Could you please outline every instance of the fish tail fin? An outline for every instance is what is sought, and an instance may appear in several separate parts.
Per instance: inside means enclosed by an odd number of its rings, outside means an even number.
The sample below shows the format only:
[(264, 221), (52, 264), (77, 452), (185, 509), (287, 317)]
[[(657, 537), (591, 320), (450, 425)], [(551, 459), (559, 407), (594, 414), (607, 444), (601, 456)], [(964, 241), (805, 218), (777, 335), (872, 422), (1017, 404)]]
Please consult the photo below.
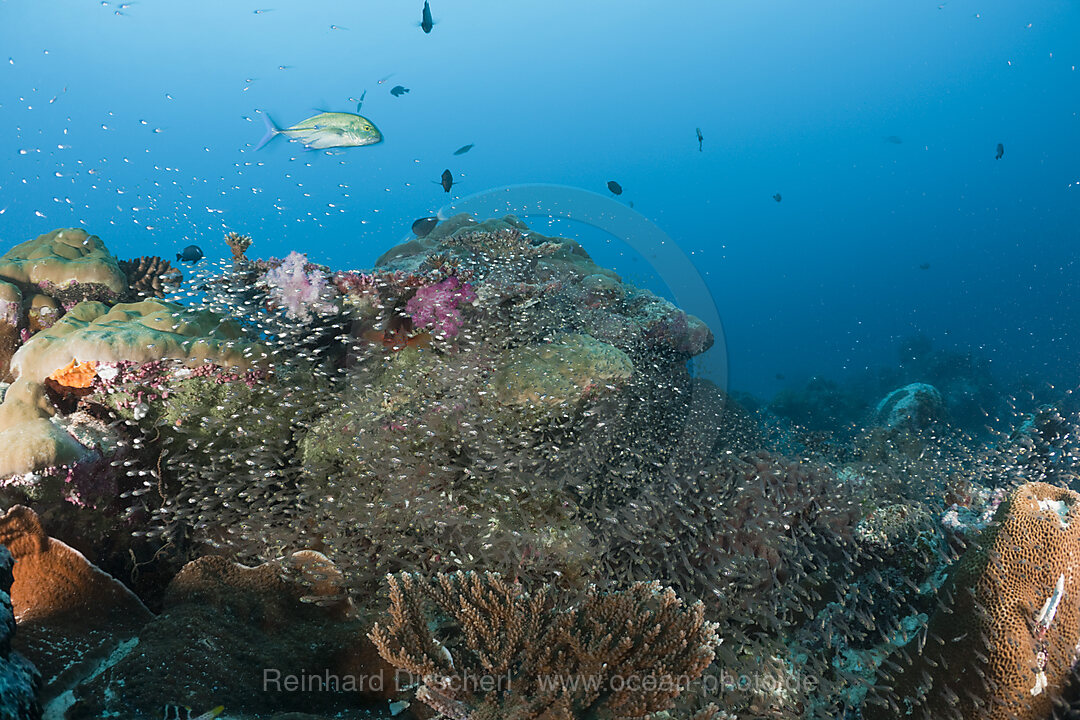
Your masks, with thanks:
[(181, 261), (182, 257), (182, 255), (181, 253), (177, 253), (176, 256), (177, 261)]
[(262, 116), (267, 129), (265, 134), (255, 148), (256, 151), (263, 147), (281, 132), (279, 128), (274, 123), (268, 113), (264, 112), (263, 111)]

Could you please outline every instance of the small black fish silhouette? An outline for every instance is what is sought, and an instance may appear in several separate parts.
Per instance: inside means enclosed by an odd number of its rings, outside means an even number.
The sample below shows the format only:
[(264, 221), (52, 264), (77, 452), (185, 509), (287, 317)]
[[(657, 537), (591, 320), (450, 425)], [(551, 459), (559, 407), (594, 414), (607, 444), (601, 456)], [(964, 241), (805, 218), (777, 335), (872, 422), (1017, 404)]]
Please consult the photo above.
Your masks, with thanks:
[(445, 192), (449, 193), (454, 183), (453, 176), (450, 170), (446, 169), (442, 174), (440, 183)]
[(438, 216), (430, 216), (417, 219), (413, 223), (411, 228), (413, 233), (419, 238), (426, 237), (435, 228), (439, 221)]
[(696, 128), (697, 139), (699, 144), (699, 152), (703, 151), (702, 150), (703, 135), (700, 128)]
[(200, 261), (204, 256), (203, 250), (196, 245), (189, 245), (182, 250), (181, 252), (176, 254), (177, 261), (196, 263)]
[(919, 265), (919, 269), (924, 271), (930, 269), (930, 263), (928, 263), (924, 262)]
[(995, 159), (1002, 159), (1004, 151), (1004, 147), (1002, 143), (998, 143), (997, 146)]
[(395, 85), (390, 91), (391, 94), (396, 97), (399, 97), (411, 91), (410, 90), (400, 85)]
[(782, 196), (780, 193), (776, 193), (771, 197), (778, 203), (782, 201)]
[(903, 139), (901, 137), (894, 135), (884, 137), (884, 141), (888, 143), (898, 145), (903, 143)]
[(622, 194), (623, 190), (621, 186), (618, 182), (612, 180), (607, 182), (607, 187), (611, 193), (617, 196)]
[(434, 25), (428, 1), (426, 0), (425, 1), (422, 13), (422, 20), (420, 26), (425, 33), (430, 33)]
[(459, 148), (453, 153), (455, 156), (464, 154), (468, 152), (474, 147), (474, 143), (470, 143)]

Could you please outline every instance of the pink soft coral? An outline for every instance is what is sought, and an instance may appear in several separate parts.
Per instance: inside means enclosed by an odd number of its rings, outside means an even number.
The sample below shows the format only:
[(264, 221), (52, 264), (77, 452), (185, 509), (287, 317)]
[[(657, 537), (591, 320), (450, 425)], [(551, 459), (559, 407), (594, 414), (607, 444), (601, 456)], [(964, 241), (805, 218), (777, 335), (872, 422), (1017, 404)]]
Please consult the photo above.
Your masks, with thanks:
[(460, 282), (458, 278), (451, 276), (438, 283), (420, 288), (406, 305), (406, 310), (412, 318), (415, 329), (430, 329), (436, 336), (447, 337), (456, 337), (463, 322), (458, 308), (461, 304), (474, 302), (477, 296), (469, 284)]
[(278, 267), (268, 270), (265, 277), (272, 299), (285, 308), (287, 317), (306, 321), (310, 319), (312, 310), (320, 314), (330, 314), (336, 309), (332, 302), (334, 289), (328, 282), (326, 274), (317, 268), (307, 272), (307, 262), (306, 255), (294, 251), (287, 256)]

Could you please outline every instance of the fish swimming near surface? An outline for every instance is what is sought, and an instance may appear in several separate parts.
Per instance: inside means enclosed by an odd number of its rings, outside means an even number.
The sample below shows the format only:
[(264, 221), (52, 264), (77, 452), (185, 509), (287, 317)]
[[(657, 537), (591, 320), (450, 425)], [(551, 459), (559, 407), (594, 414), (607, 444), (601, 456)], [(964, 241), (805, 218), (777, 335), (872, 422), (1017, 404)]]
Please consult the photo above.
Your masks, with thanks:
[(399, 97), (405, 94), (410, 92), (410, 90), (400, 85), (396, 85), (390, 90), (390, 94), (396, 97)]
[(453, 176), (450, 170), (446, 169), (442, 174), (440, 184), (445, 192), (449, 193), (454, 183)]
[(430, 3), (426, 0), (425, 1), (422, 13), (422, 18), (420, 26), (425, 33), (430, 33), (434, 26), (429, 4)]
[(771, 197), (778, 203), (782, 201), (782, 196), (780, 193), (776, 193)]
[(470, 151), (474, 147), (474, 143), (470, 143), (459, 148), (453, 153), (455, 156), (464, 154)]
[(175, 705), (165, 705), (163, 720), (213, 720), (219, 716), (224, 710), (224, 706), (220, 705), (199, 715), (193, 715), (191, 709), (183, 706)]
[(418, 238), (426, 237), (437, 225), (440, 219), (436, 216), (430, 216), (417, 219), (412, 223), (411, 230)]
[(622, 186), (617, 182), (613, 180), (607, 181), (607, 187), (613, 194), (617, 196), (622, 194), (623, 190)]
[(290, 127), (278, 128), (268, 114), (262, 113), (267, 129), (266, 133), (254, 149), (259, 150), (280, 133), (302, 143), (306, 148), (315, 150), (339, 147), (356, 147), (376, 144), (382, 141), (382, 134), (370, 120), (358, 114), (341, 112), (324, 112), (304, 120)]
[(1002, 159), (1004, 151), (1004, 147), (1002, 143), (998, 143), (997, 146), (995, 159)]
[(703, 151), (702, 150), (703, 135), (700, 128), (696, 128), (697, 139), (699, 144), (699, 152)]
[(204, 254), (200, 247), (196, 245), (189, 245), (180, 252), (176, 254), (177, 261), (184, 262), (198, 263), (204, 256)]

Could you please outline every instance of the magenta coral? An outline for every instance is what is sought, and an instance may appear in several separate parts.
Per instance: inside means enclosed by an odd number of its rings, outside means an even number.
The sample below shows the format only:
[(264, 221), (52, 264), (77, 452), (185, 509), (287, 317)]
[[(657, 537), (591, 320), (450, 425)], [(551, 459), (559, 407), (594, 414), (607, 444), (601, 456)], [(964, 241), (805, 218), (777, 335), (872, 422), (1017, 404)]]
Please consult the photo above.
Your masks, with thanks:
[(327, 314), (335, 311), (332, 299), (334, 290), (328, 281), (326, 274), (316, 267), (309, 271), (306, 255), (294, 251), (283, 260), (280, 265), (267, 271), (265, 277), (272, 299), (286, 310), (287, 317), (306, 321), (310, 319), (312, 311), (321, 314)]
[(420, 288), (406, 306), (406, 310), (412, 318), (414, 325), (417, 329), (430, 329), (438, 336), (455, 338), (462, 324), (462, 318), (458, 308), (461, 304), (474, 302), (478, 297), (469, 284), (460, 282), (458, 278), (451, 276), (438, 283)]

